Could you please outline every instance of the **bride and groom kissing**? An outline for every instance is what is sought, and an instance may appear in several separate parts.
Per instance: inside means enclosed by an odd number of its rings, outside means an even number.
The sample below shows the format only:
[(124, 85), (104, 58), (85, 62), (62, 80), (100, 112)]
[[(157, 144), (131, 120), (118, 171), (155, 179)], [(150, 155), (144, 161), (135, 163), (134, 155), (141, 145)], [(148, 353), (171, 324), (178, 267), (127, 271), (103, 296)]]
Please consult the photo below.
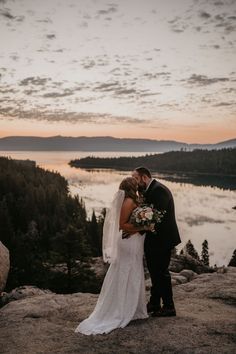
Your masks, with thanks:
[[(94, 310), (89, 317), (78, 325), (75, 331), (86, 335), (108, 333), (117, 328), (124, 328), (131, 320), (148, 318), (149, 314), (154, 317), (176, 316), (171, 283), (171, 277), (168, 269), (171, 255), (171, 250), (181, 242), (176, 222), (173, 197), (169, 189), (164, 185), (152, 177), (150, 171), (144, 167), (138, 167), (133, 171), (132, 176), (123, 179), (106, 214), (103, 230), (103, 260), (110, 263)], [(150, 206), (162, 216), (148, 224), (140, 222), (145, 213), (145, 209), (141, 210), (141, 203), (144, 199), (146, 206)], [(151, 280), (151, 295), (148, 303), (146, 303), (145, 284), (143, 260), (144, 253)], [(139, 220), (137, 213), (140, 209), (142, 216)]]

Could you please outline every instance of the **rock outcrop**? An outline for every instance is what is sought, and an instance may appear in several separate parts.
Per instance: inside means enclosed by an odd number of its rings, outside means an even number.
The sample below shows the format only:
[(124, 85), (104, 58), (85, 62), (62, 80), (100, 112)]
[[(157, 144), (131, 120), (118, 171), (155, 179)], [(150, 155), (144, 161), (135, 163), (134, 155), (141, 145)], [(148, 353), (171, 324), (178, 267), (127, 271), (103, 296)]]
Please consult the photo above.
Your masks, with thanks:
[(4, 246), (2, 242), (0, 240), (0, 293), (4, 290), (7, 280), (8, 274), (10, 267), (10, 262), (9, 253), (8, 249)]
[[(236, 279), (236, 268), (229, 267), (224, 273), (201, 274), (196, 277), (192, 274), (192, 281), (174, 287), (174, 294), (177, 312), (177, 317), (165, 318), (150, 318), (146, 320), (134, 321), (124, 328), (115, 330), (108, 335), (86, 336), (73, 332), (78, 323), (88, 316), (94, 308), (98, 295), (79, 293), (68, 295), (60, 295), (52, 293), (43, 293), (29, 296), (9, 303), (0, 309), (0, 342), (1, 354), (48, 354), (75, 354), (79, 353), (88, 354), (122, 354), (126, 353), (155, 354), (161, 353), (200, 354), (230, 354), (235, 352), (236, 337), (235, 333), (236, 319), (236, 293), (235, 289)], [(191, 277), (191, 273), (183, 272), (181, 276), (186, 278)]]
[(179, 272), (185, 269), (188, 269), (193, 271), (199, 274), (204, 273), (212, 272), (214, 271), (212, 268), (205, 265), (200, 261), (187, 254), (183, 254), (185, 255), (175, 255), (175, 256), (171, 258), (170, 267), (169, 267), (171, 271), (175, 272)]
[[(212, 272), (214, 271), (214, 269), (205, 265), (201, 262), (187, 254), (183, 254), (185, 255), (176, 255), (171, 258), (170, 267), (169, 267), (171, 272), (174, 273), (179, 273), (183, 271), (184, 270), (188, 270), (198, 274)], [(97, 277), (102, 278), (104, 277), (108, 268), (108, 264), (104, 264), (102, 257), (93, 257), (90, 264), (92, 271), (93, 269)], [(149, 277), (149, 273), (145, 264), (145, 272), (147, 277)], [(183, 275), (185, 274), (180, 274)]]
[(0, 298), (0, 307), (1, 307), (12, 301), (13, 301), (37, 295), (49, 294), (52, 293), (50, 290), (44, 290), (40, 289), (35, 286), (22, 286), (14, 289), (10, 292), (9, 293), (3, 292)]

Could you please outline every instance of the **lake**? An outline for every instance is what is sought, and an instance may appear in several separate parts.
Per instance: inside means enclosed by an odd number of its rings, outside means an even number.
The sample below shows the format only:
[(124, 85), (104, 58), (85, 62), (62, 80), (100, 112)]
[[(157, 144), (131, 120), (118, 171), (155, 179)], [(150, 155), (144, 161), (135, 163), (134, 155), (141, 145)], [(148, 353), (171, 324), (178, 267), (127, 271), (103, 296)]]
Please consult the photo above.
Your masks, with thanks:
[[(171, 190), (174, 197), (175, 203), (177, 221), (182, 239), (182, 244), (178, 246), (179, 251), (184, 245), (190, 239), (200, 255), (201, 252), (201, 244), (206, 238), (209, 244), (210, 264), (219, 266), (227, 265), (236, 246), (236, 212), (233, 208), (236, 204), (236, 191), (229, 188), (227, 182), (225, 185), (226, 189), (220, 188), (210, 183), (199, 182), (199, 179), (189, 178), (185, 176), (164, 175), (156, 173), (152, 176), (157, 178)], [(18, 159), (27, 159), (34, 160), (39, 166), (53, 171), (57, 171), (61, 174), (68, 180), (71, 194), (73, 195), (77, 194), (84, 199), (88, 215), (91, 215), (93, 209), (98, 215), (104, 207), (108, 207), (113, 195), (117, 189), (121, 180), (130, 173), (125, 171), (95, 169), (90, 171), (71, 167), (67, 164), (70, 160), (91, 155), (101, 157), (136, 156), (145, 155), (141, 152), (85, 152), (71, 151), (67, 152), (53, 151), (46, 152), (36, 151), (0, 151), (0, 156), (8, 156)], [(224, 187), (224, 182), (218, 184)]]

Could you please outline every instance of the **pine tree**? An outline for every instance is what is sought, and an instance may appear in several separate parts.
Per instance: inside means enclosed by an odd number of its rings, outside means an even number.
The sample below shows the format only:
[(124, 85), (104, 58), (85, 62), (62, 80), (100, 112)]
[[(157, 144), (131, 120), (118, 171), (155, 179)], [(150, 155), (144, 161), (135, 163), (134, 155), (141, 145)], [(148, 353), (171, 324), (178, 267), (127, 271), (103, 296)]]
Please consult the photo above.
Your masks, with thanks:
[(228, 265), (228, 266), (235, 267), (236, 267), (236, 248), (233, 253), (232, 257)]
[(12, 242), (13, 245), (10, 253), (11, 259), (11, 271), (9, 275), (8, 284), (10, 288), (19, 286), (23, 284), (36, 284), (40, 285), (40, 282), (43, 276), (44, 271), (42, 255), (41, 255), (39, 243), (39, 234), (36, 222), (33, 220), (29, 223), (27, 233), (22, 233), (19, 229), (16, 233)]
[(3, 198), (0, 202), (0, 241), (2, 241), (5, 246), (9, 249), (11, 249), (13, 237), (14, 237), (14, 233), (13, 226), (11, 222), (8, 206), (6, 200), (6, 198)]
[(209, 241), (205, 240), (204, 241), (202, 244), (201, 260), (202, 261), (204, 265), (209, 266), (209, 257), (208, 246), (208, 242)]
[(55, 254), (54, 255), (56, 261), (65, 262), (67, 270), (67, 281), (66, 292), (73, 292), (73, 286), (72, 282), (73, 278), (73, 273), (80, 270), (79, 263), (84, 260), (89, 253), (89, 249), (87, 247), (84, 237), (84, 229), (77, 229), (74, 225), (70, 224), (61, 232), (57, 234), (53, 241), (54, 249)]
[(101, 236), (98, 223), (97, 220), (94, 210), (93, 211), (89, 227), (89, 236), (91, 245), (93, 252), (93, 256), (97, 257), (102, 255), (102, 249)]
[(186, 243), (186, 244), (185, 248), (187, 253), (194, 258), (198, 260), (200, 260), (199, 256), (197, 252), (194, 247), (194, 246), (190, 240)]

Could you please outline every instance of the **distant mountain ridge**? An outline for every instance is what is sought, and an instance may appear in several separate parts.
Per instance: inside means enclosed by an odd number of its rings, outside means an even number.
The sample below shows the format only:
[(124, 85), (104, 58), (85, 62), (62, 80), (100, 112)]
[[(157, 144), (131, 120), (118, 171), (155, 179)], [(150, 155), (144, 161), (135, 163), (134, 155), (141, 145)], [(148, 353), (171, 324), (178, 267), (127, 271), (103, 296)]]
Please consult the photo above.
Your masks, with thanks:
[(9, 136), (7, 137), (0, 138), (0, 150), (15, 151), (13, 150), (20, 151), (115, 151), (138, 152), (164, 152), (185, 149), (183, 150), (204, 149), (211, 149), (234, 148), (236, 147), (236, 138), (214, 144), (189, 144), (172, 140), (157, 140), (147, 139), (125, 138), (116, 138), (108, 136), (96, 137), (84, 137), (86, 136), (72, 137), (56, 136), (48, 137), (26, 136)]

